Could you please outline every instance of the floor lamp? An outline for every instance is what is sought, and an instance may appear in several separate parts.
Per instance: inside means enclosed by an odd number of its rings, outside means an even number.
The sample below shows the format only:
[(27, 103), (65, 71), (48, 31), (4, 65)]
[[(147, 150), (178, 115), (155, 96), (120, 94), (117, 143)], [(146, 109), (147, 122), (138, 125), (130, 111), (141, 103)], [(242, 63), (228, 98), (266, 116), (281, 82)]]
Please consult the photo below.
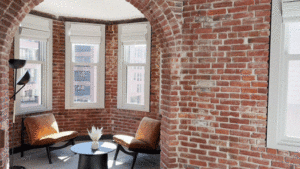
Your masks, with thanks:
[[(25, 74), (20, 78), (17, 81), (17, 69), (19, 69), (25, 66), (26, 60), (16, 59), (10, 59), (9, 62), (9, 66), (14, 69), (15, 78), (14, 79), (14, 93), (12, 97), (9, 99), (13, 99), (14, 101), (13, 121), (13, 128), (12, 139), (12, 143), (14, 143), (15, 127), (15, 117), (16, 109), (15, 111), (16, 103), (16, 97), (17, 93), (19, 93), (25, 86), (29, 81), (30, 79), (30, 74), (28, 69)], [(25, 167), (21, 166), (13, 166), (14, 160), (13, 153), (14, 155), (14, 147), (12, 147), (12, 156), (10, 162), (10, 169), (25, 169)], [(22, 86), (17, 92), (16, 90), (16, 85), (22, 85)]]

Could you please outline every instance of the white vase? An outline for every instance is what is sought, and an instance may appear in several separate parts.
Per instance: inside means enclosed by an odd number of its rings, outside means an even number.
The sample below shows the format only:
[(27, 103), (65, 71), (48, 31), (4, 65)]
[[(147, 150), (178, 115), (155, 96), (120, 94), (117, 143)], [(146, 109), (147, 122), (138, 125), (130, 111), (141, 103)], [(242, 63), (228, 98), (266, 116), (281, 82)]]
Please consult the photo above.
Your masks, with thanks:
[(97, 141), (93, 141), (92, 144), (91, 148), (94, 149), (98, 149), (99, 147), (99, 142)]

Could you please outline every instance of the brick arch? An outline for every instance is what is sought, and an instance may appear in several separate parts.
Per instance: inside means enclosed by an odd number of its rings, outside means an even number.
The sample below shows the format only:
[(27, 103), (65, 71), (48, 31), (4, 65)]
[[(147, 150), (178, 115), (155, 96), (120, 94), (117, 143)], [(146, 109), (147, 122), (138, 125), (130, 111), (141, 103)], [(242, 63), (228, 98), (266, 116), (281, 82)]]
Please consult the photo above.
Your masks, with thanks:
[[(5, 130), (6, 131), (5, 148), (0, 151), (0, 169), (4, 168), (8, 165), (9, 149), (9, 138), (8, 134), (9, 124), (9, 109), (8, 102), (9, 104), (8, 93), (8, 60), (14, 35), (19, 24), (28, 13), (36, 6), (44, 0), (4, 0), (0, 6), (0, 86), (1, 90), (0, 93), (1, 97), (0, 102), (0, 129)], [(161, 44), (163, 65), (161, 65), (162, 69), (162, 86), (168, 86), (163, 89), (161, 97), (166, 99), (170, 98), (171, 88), (169, 87), (172, 83), (172, 72), (177, 72), (172, 70), (178, 62), (178, 59), (170, 59), (173, 57), (179, 57), (181, 48), (179, 48), (181, 31), (180, 30), (181, 24), (178, 18), (174, 13), (170, 5), (164, 0), (125, 0), (129, 2), (144, 14), (147, 19), (149, 20), (154, 31), (159, 35)], [(162, 142), (162, 165), (164, 169), (168, 164), (168, 154), (169, 144), (167, 140), (168, 136), (167, 132), (169, 121), (167, 121), (169, 111), (172, 112), (171, 104), (167, 101), (161, 101), (162, 113), (162, 137), (165, 138)]]

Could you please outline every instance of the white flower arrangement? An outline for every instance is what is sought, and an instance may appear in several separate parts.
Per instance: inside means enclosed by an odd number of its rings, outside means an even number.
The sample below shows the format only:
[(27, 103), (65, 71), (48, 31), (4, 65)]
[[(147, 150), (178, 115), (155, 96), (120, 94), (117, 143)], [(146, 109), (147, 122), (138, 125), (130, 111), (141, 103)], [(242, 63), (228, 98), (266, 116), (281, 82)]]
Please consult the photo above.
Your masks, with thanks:
[(87, 129), (89, 135), (93, 142), (92, 145), (92, 149), (98, 149), (99, 144), (98, 141), (102, 135), (102, 132), (103, 126), (100, 130), (97, 126), (97, 128), (94, 126), (93, 125), (91, 131), (90, 131)]

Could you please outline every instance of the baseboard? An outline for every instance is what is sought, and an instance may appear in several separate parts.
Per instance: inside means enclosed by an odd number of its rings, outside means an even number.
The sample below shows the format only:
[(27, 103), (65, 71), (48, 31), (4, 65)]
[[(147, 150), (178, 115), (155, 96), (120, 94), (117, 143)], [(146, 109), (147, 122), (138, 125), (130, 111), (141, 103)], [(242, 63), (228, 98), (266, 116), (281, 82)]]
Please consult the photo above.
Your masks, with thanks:
[[(21, 152), (23, 149), (23, 151), (27, 151), (35, 148), (29, 147), (27, 146), (22, 148), (21, 146), (17, 146), (19, 147), (15, 147), (14, 150), (14, 154), (17, 153)], [(78, 141), (91, 141), (90, 137), (87, 135), (83, 136), (79, 136), (75, 138), (75, 142)], [(113, 139), (113, 135), (109, 135), (111, 134), (107, 135), (102, 135), (100, 139), (101, 140)], [(10, 156), (12, 154), (12, 150), (10, 147), (9, 152)]]

